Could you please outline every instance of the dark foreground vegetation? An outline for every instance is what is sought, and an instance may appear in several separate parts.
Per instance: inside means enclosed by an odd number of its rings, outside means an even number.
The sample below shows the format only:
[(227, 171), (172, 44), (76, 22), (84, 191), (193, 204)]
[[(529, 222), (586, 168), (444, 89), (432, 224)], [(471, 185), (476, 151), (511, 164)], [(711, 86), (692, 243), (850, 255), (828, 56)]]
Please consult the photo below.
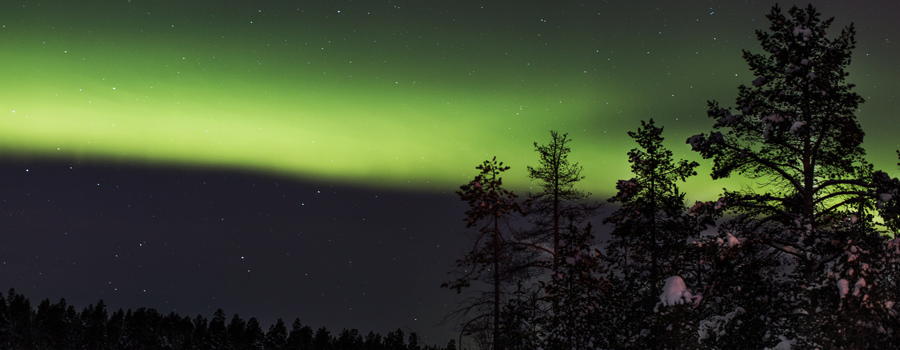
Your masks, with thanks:
[(456, 350), (455, 341), (451, 340), (446, 347), (423, 345), (414, 331), (407, 336), (400, 328), (384, 336), (371, 332), (363, 336), (355, 329), (343, 329), (339, 334), (333, 334), (323, 326), (315, 330), (297, 319), (289, 326), (279, 319), (265, 331), (261, 327), (259, 321), (253, 317), (245, 321), (236, 313), (229, 321), (222, 309), (218, 309), (210, 320), (199, 314), (194, 318), (187, 316), (183, 317), (174, 312), (164, 315), (152, 308), (140, 308), (134, 311), (120, 309), (109, 314), (102, 300), (79, 311), (63, 299), (54, 304), (47, 300), (42, 301), (35, 310), (27, 298), (11, 289), (5, 299), (0, 292), (0, 350), (75, 350), (178, 349), (292, 350)]
[(645, 120), (630, 135), (638, 146), (626, 154), (634, 176), (616, 183), (617, 194), (608, 200), (617, 208), (602, 221), (613, 226), (610, 239), (598, 243), (589, 218), (599, 215), (586, 194), (574, 186), (583, 179), (580, 166), (569, 161), (569, 137), (552, 132), (549, 145), (534, 145), (541, 161), (537, 168), (528, 167), (529, 177), (541, 190), (521, 198), (503, 187), (502, 174), (510, 168), (495, 158), (476, 167), (481, 173), (456, 193), (470, 205), (465, 217), (473, 242), (443, 286), (468, 296), (460, 309), (447, 318), (460, 326), (460, 348), (557, 350), (606, 349), (749, 349), (757, 350), (900, 349), (900, 229), (900, 181), (868, 164), (862, 144), (864, 133), (854, 114), (863, 100), (845, 80), (856, 35), (852, 24), (833, 39), (825, 36), (832, 20), (822, 20), (814, 7), (792, 8), (785, 15), (776, 5), (767, 16), (771, 30), (756, 32), (764, 54), (743, 53), (756, 78), (739, 87), (734, 107), (722, 107), (716, 100), (707, 103), (713, 131), (689, 137), (686, 144), (712, 164), (712, 180), (737, 176), (752, 180), (740, 189), (725, 189), (718, 198), (687, 204), (677, 184), (696, 174), (697, 162), (673, 160), (673, 153), (663, 146), (663, 128)]

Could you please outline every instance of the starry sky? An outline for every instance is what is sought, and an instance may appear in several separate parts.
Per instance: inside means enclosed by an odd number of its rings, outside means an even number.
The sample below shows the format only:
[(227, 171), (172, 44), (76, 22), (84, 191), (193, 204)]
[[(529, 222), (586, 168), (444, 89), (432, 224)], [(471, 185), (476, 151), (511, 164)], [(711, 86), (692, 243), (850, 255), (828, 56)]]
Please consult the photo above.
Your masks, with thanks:
[[(63, 298), (80, 308), (101, 298), (113, 308), (149, 307), (209, 318), (216, 307), (270, 324), (279, 317), (337, 330), (343, 327), (384, 333), (397, 328), (420, 333), (426, 343), (443, 343), (452, 336), (452, 327), (434, 325), (460, 298), (438, 287), (466, 244), (462, 220), (464, 205), (452, 192), (472, 177), (477, 163), (495, 156), (512, 167), (504, 182), (521, 195), (532, 189), (524, 167), (537, 165), (532, 142), (546, 143), (551, 129), (571, 135), (574, 160), (585, 166), (581, 188), (601, 199), (611, 196), (616, 180), (630, 177), (625, 154), (634, 145), (625, 133), (638, 127), (641, 119), (655, 118), (676, 157), (700, 160), (683, 140), (712, 127), (705, 115), (706, 99), (733, 102), (738, 86), (754, 80), (741, 56), (741, 49), (760, 52), (753, 30), (769, 28), (764, 15), (774, 3), (759, 1), (514, 1), (156, 1), (138, 0), (52, 1), (0, 1), (0, 241), (0, 290), (13, 287), (33, 300)], [(855, 21), (858, 42), (848, 80), (866, 100), (857, 115), (865, 131), (870, 162), (892, 173), (896, 173), (896, 87), (900, 4), (893, 0), (815, 1), (824, 17), (837, 17), (830, 34)], [(708, 162), (683, 187), (691, 199), (710, 200), (725, 186), (739, 185), (742, 179), (711, 182)]]

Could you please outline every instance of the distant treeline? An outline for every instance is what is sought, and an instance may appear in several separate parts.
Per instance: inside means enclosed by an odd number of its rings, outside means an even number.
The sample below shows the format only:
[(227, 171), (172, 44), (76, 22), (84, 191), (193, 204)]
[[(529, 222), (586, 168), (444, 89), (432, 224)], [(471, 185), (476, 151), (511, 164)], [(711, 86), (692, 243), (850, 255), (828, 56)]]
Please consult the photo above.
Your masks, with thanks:
[(416, 332), (411, 332), (407, 337), (401, 329), (382, 335), (370, 331), (365, 337), (356, 329), (344, 329), (335, 336), (323, 326), (314, 331), (309, 325), (302, 325), (299, 319), (294, 320), (289, 330), (282, 319), (278, 319), (265, 333), (255, 317), (245, 321), (237, 313), (228, 321), (223, 309), (218, 309), (210, 320), (198, 314), (194, 319), (171, 312), (167, 316), (152, 308), (140, 308), (134, 311), (120, 309), (109, 315), (102, 300), (79, 311), (63, 299), (53, 305), (47, 298), (34, 309), (26, 297), (11, 288), (6, 298), (0, 292), (0, 349), (20, 350), (45, 349), (63, 350), (70, 349), (238, 349), (282, 350), (456, 350), (456, 343), (451, 339), (445, 347), (421, 344)]

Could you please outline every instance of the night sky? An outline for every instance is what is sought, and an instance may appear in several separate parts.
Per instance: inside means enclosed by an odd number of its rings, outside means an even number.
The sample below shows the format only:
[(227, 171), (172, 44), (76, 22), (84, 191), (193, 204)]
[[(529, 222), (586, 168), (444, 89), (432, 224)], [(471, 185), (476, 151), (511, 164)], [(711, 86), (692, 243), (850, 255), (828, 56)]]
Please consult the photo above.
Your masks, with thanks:
[[(625, 153), (635, 146), (625, 132), (637, 128), (641, 119), (655, 118), (676, 157), (700, 160), (683, 140), (711, 128), (705, 100), (716, 99), (730, 106), (740, 85), (754, 80), (741, 56), (741, 48), (761, 53), (753, 30), (769, 28), (764, 15), (774, 3), (757, 1), (598, 1), (557, 3), (553, 1), (127, 1), (31, 1), (0, 1), (0, 209), (0, 289), (14, 288), (33, 300), (64, 298), (79, 309), (102, 298), (112, 308), (154, 307), (165, 313), (210, 317), (216, 308), (260, 320), (265, 328), (279, 318), (337, 331), (344, 327), (384, 333), (398, 328), (419, 333), (427, 344), (446, 342), (453, 327), (434, 325), (460, 298), (438, 287), (467, 243), (462, 219), (465, 206), (452, 192), (474, 175), (476, 165), (494, 156), (512, 167), (504, 182), (522, 195), (531, 188), (524, 166), (537, 166), (532, 142), (547, 143), (550, 130), (570, 133), (573, 159), (584, 166), (583, 188), (600, 199), (611, 196), (616, 180), (631, 177)], [(896, 114), (900, 2), (859, 0), (814, 2), (824, 17), (837, 17), (829, 36), (855, 21), (858, 42), (848, 80), (866, 100), (857, 115), (865, 131), (870, 162), (896, 176), (899, 119)], [(741, 180), (710, 181), (708, 162), (702, 162), (701, 174), (683, 186), (690, 199), (707, 200)], [(796, 2), (782, 2), (785, 11)]]

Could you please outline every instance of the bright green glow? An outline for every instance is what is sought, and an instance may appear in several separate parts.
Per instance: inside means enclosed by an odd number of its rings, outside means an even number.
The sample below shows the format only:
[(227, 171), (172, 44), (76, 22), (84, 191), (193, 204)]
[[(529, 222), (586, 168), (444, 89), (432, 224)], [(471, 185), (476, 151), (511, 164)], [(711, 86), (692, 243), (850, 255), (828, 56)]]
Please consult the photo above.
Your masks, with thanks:
[[(1, 64), (18, 66), (23, 75), (7, 77), (8, 86), (28, 88), (2, 91), (5, 106), (13, 106), (0, 121), (2, 148), (20, 153), (63, 158), (77, 157), (123, 159), (246, 168), (388, 185), (411, 181), (420, 186), (427, 181), (456, 183), (483, 158), (497, 154), (521, 167), (524, 162), (514, 160), (531, 158), (530, 142), (543, 139), (548, 128), (542, 118), (552, 107), (554, 115), (589, 115), (593, 102), (562, 103), (549, 96), (517, 96), (510, 93), (450, 92), (435, 88), (417, 89), (411, 80), (372, 86), (327, 81), (311, 82), (306, 86), (292, 86), (288, 79), (226, 78), (203, 73), (203, 64), (216, 64), (210, 58), (193, 67), (188, 63), (173, 64), (175, 72), (137, 68), (127, 63), (117, 69), (86, 63), (88, 59), (74, 53), (57, 53), (53, 64), (40, 63), (42, 55), (7, 57)], [(545, 113), (532, 112), (542, 107)], [(550, 122), (555, 127), (566, 123)]]
[[(495, 156), (514, 168), (505, 181), (521, 191), (530, 189), (524, 166), (537, 164), (532, 142), (546, 143), (551, 129), (568, 133), (574, 139), (572, 160), (583, 164), (587, 178), (582, 188), (602, 196), (611, 195), (615, 180), (632, 177), (624, 154), (635, 145), (624, 133), (639, 126), (639, 120), (653, 118), (666, 129), (667, 144), (679, 158), (698, 159), (682, 141), (692, 134), (709, 131), (711, 123), (705, 117), (705, 99), (733, 100), (738, 85), (752, 80), (740, 58), (739, 48), (757, 49), (755, 41), (744, 37), (756, 28), (745, 22), (728, 46), (720, 42), (691, 43), (709, 28), (697, 27), (669, 40), (643, 44), (640, 38), (608, 34), (603, 21), (565, 31), (539, 27), (511, 30), (476, 17), (435, 21), (414, 16), (384, 24), (358, 12), (344, 19), (324, 20), (325, 10), (313, 18), (266, 9), (267, 17), (253, 9), (232, 8), (210, 13), (193, 9), (142, 8), (129, 5), (108, 6), (72, 16), (66, 8), (44, 11), (7, 8), (1, 11), (0, 54), (0, 105), (0, 146), (9, 156), (142, 162), (154, 164), (232, 168), (395, 188), (448, 191), (469, 180), (480, 161)], [(692, 197), (708, 199), (730, 183), (708, 181), (708, 164), (684, 188)]]

